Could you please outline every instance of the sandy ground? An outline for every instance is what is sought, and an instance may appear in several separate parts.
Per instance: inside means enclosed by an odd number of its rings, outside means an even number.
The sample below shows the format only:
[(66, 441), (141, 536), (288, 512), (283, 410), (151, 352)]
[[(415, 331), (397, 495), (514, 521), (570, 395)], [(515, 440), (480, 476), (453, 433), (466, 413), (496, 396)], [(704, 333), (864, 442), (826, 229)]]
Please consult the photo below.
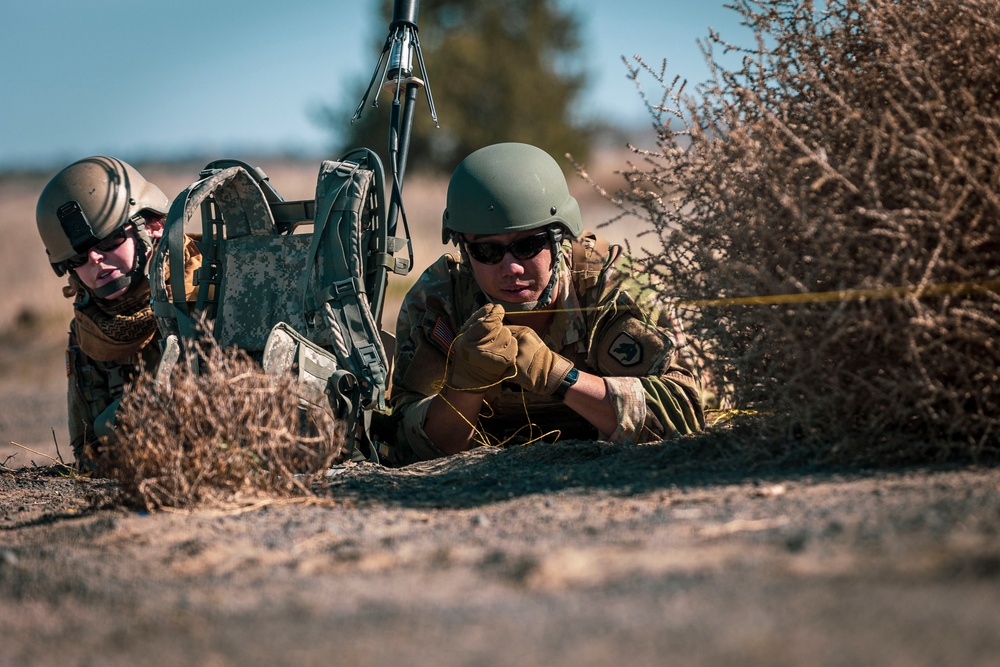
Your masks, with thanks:
[[(999, 665), (1000, 654), (1000, 470), (993, 468), (878, 470), (743, 469), (713, 461), (698, 440), (630, 447), (575, 442), (476, 452), (398, 471), (363, 465), (340, 468), (307, 502), (272, 501), (231, 511), (137, 513), (116, 503), (107, 482), (67, 478), (47, 457), (67, 452), (62, 351), (69, 309), (57, 296), (58, 282), (44, 266), (31, 220), (38, 179), (0, 179), (0, 229), (8, 242), (0, 262), (0, 280), (18, 286), (0, 308), (0, 464), (0, 605), (0, 665), (318, 665), (322, 664), (475, 665), (739, 664), (744, 665)], [(419, 265), (432, 259), (443, 191), (440, 182), (409, 188)], [(287, 197), (310, 196), (281, 186), (297, 178), (309, 185), (314, 166), (263, 165)], [(184, 175), (166, 171), (159, 179), (182, 187)], [(618, 226), (611, 235), (634, 237), (630, 227)], [(38, 450), (36, 455), (14, 446), (11, 440)]]
[(440, 462), (395, 471), (363, 465), (347, 467), (317, 490), (320, 497), (308, 503), (277, 502), (243, 510), (145, 514), (107, 505), (107, 485), (26, 468), (0, 476), (0, 665), (271, 665), (278, 664), (535, 665), (679, 664), (804, 665), (997, 665), (1000, 655), (1000, 470), (972, 469), (742, 474), (670, 469), (680, 443), (630, 447), (571, 442), (504, 451), (481, 450)]

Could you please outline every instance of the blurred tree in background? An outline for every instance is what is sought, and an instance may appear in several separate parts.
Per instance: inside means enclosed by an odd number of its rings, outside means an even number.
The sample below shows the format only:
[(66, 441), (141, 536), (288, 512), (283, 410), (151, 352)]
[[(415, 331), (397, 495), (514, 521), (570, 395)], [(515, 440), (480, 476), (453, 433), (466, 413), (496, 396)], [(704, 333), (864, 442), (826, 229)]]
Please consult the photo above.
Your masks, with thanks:
[[(412, 131), (408, 167), (449, 173), (464, 156), (485, 145), (505, 141), (519, 141), (540, 146), (562, 162), (561, 156), (571, 152), (577, 160), (586, 160), (596, 128), (576, 119), (574, 111), (586, 79), (578, 57), (581, 46), (578, 23), (573, 15), (559, 9), (555, 0), (511, 0), (502, 3), (455, 0), (422, 0), (418, 13), (418, 34), (441, 127), (436, 129), (427, 110), (425, 89), (418, 96)], [(367, 104), (361, 118), (339, 135), (338, 153), (352, 147), (366, 146), (378, 152), (385, 165), (391, 95), (381, 90), (376, 109)], [(343, 127), (361, 99), (368, 76), (357, 84), (357, 94), (322, 112), (331, 128)], [(379, 4), (381, 41), (391, 20), (392, 2), (385, 0)], [(372, 62), (381, 48), (382, 42), (372, 49)]]

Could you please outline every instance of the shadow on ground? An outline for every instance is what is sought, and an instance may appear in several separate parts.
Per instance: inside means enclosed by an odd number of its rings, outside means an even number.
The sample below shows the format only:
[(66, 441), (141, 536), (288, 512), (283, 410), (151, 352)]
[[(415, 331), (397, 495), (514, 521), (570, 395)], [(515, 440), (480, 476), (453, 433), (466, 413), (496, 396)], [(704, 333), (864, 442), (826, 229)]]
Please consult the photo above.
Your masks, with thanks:
[(702, 486), (837, 476), (864, 477), (869, 473), (865, 469), (817, 465), (800, 462), (762, 465), (746, 460), (753, 455), (738, 450), (728, 453), (723, 450), (732, 443), (730, 438), (703, 435), (644, 445), (619, 445), (603, 442), (577, 440), (535, 444), (507, 449), (483, 447), (455, 456), (394, 469), (369, 464), (349, 465), (336, 471), (327, 490), (318, 493), (338, 499), (364, 503), (389, 504), (414, 508), (470, 508), (529, 495), (579, 491), (584, 494), (599, 491), (618, 496), (636, 495), (666, 489), (690, 489)]

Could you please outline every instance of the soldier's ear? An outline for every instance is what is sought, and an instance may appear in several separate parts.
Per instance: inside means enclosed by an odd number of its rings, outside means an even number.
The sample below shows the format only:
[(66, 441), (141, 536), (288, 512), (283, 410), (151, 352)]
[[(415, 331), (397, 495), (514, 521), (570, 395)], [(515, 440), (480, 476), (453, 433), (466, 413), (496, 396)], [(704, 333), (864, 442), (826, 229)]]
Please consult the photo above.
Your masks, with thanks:
[(150, 237), (154, 239), (158, 239), (162, 237), (164, 229), (164, 217), (152, 216), (146, 221), (146, 230)]

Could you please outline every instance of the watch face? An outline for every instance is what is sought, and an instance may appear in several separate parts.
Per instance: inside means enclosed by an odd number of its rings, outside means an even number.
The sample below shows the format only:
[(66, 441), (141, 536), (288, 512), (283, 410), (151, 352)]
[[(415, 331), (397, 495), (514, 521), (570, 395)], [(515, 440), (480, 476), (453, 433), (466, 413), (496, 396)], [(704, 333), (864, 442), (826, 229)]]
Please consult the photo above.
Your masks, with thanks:
[(553, 395), (556, 399), (563, 400), (569, 388), (577, 382), (579, 377), (579, 372), (577, 368), (573, 366), (557, 388)]

